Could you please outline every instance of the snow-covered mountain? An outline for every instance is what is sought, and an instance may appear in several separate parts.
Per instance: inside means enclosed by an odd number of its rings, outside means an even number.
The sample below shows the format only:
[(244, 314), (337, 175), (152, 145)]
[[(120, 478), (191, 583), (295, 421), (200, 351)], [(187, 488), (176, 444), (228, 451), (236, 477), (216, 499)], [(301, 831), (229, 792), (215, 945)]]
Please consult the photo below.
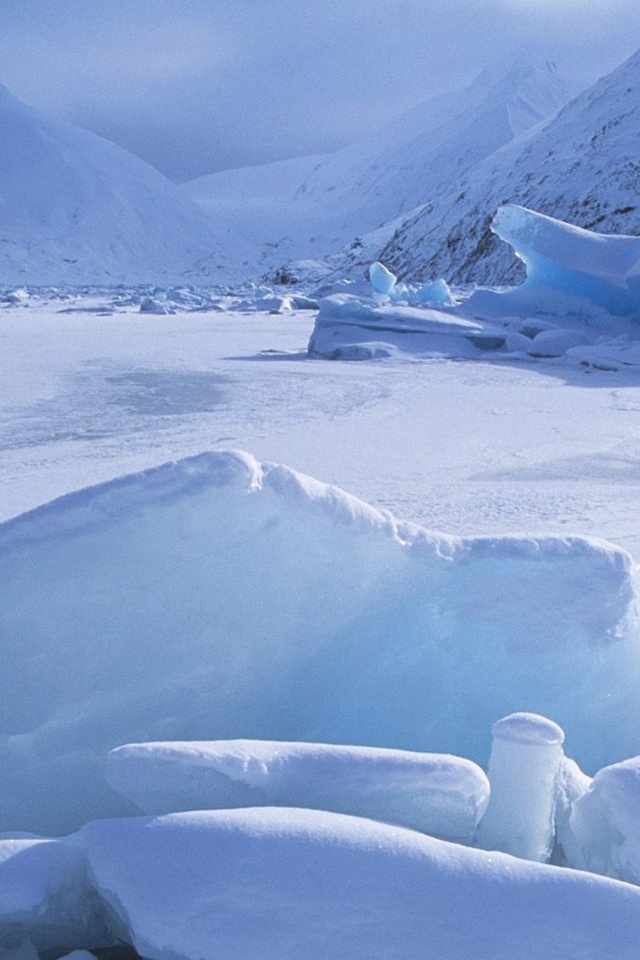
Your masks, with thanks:
[[(280, 265), (287, 259), (316, 258), (337, 250), (360, 234), (369, 232), (441, 194), (455, 178), (506, 143), (555, 112), (568, 98), (567, 87), (552, 64), (521, 61), (507, 70), (487, 69), (465, 89), (430, 99), (374, 133), (329, 156), (309, 158), (245, 170), (227, 171), (190, 182), (184, 189), (222, 223), (253, 241), (257, 271)], [(395, 228), (386, 226), (375, 242), (384, 244)]]
[(431, 200), (452, 179), (520, 134), (558, 110), (568, 99), (567, 89), (552, 63), (519, 62), (505, 72), (486, 68), (467, 88), (426, 101), (374, 134), (342, 150), (312, 172), (300, 188), (299, 194), (322, 206), (359, 207), (359, 230), (369, 229)]
[(575, 99), (542, 129), (536, 129), (505, 147), (452, 182), (448, 189), (399, 227), (378, 256), (399, 274), (417, 279), (443, 276), (456, 282), (505, 283), (522, 277), (522, 265), (516, 261), (510, 248), (494, 235), (489, 226), (498, 207), (507, 202), (514, 202), (571, 223), (605, 233), (640, 234), (640, 206), (638, 196), (640, 184), (640, 51)]
[(34, 284), (144, 282), (207, 277), (210, 282), (227, 279), (230, 249), (236, 253), (235, 239), (224, 234), (192, 200), (149, 165), (102, 138), (59, 121), (28, 107), (0, 86), (0, 283), (28, 282)]

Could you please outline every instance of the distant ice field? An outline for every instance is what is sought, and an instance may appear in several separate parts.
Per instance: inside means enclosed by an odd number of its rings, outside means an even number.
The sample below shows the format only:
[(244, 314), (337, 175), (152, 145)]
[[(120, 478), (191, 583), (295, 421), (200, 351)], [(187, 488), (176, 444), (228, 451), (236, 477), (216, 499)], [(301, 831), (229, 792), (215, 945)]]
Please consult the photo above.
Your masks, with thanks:
[(555, 364), (440, 360), (349, 363), (309, 359), (305, 352), (314, 321), (309, 311), (289, 315), (212, 313), (152, 315), (109, 305), (109, 298), (86, 296), (70, 302), (32, 300), (30, 306), (7, 306), (0, 312), (0, 520), (8, 518), (69, 491), (206, 449), (241, 448), (337, 485), (402, 518), (454, 534), (578, 534), (606, 537), (638, 557), (640, 550), (640, 382), (631, 374), (575, 369)]

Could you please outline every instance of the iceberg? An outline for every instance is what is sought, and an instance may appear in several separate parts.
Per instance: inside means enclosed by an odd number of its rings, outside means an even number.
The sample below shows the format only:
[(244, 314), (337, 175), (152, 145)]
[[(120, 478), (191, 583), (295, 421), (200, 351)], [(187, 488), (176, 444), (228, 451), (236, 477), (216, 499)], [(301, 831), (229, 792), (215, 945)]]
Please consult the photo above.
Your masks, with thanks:
[(507, 317), (546, 317), (567, 327), (592, 327), (603, 332), (640, 336), (640, 237), (599, 234), (513, 204), (508, 204), (498, 209), (492, 224), (493, 232), (511, 246), (526, 268), (526, 279), (521, 286), (500, 291), (479, 288), (467, 301), (466, 309), (478, 316), (489, 318)]
[(606, 542), (576, 537), (456, 538), (404, 523), (338, 489), (274, 463), (259, 463), (247, 453), (218, 452), (203, 454), (77, 492), (0, 525), (0, 633), (3, 645), (0, 709), (0, 827), (60, 836), (97, 817), (135, 813), (135, 807), (102, 782), (103, 759), (111, 748), (134, 741), (240, 739), (325, 742), (453, 754), (486, 764), (492, 722), (522, 709), (554, 717), (566, 731), (574, 756), (587, 772), (640, 753), (640, 658), (633, 614), (632, 561), (624, 551)]
[(380, 293), (386, 295), (390, 295), (396, 285), (397, 279), (395, 275), (390, 271), (381, 262), (375, 262), (369, 266), (369, 276), (370, 282), (374, 289)]
[(192, 810), (257, 806), (301, 807), (350, 814), (402, 825), (447, 840), (471, 844), (488, 799), (489, 787), (486, 775), (475, 763), (456, 757), (377, 748), (315, 744), (239, 740), (235, 741), (131, 744), (112, 750), (107, 759), (106, 776), (112, 787), (132, 801), (145, 813), (159, 814)]

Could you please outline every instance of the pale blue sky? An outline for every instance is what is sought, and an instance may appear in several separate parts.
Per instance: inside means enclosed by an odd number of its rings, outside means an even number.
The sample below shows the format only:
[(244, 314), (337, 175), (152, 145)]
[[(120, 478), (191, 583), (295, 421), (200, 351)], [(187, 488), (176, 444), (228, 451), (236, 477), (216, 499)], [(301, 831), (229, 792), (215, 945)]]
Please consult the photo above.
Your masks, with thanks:
[(299, 0), (2, 0), (0, 7), (0, 81), (26, 101), (116, 140), (178, 180), (227, 167), (334, 149), (434, 93), (460, 86), (496, 57), (509, 61), (524, 44), (556, 59), (562, 71), (583, 85), (612, 68), (640, 47), (640, 2), (634, 0)]

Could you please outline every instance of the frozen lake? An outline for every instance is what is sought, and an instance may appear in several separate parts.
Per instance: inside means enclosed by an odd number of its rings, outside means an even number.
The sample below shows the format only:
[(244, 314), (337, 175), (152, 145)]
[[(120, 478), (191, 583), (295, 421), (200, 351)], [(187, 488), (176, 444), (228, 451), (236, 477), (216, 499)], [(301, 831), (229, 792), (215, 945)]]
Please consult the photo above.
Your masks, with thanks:
[(373, 504), (428, 527), (458, 534), (571, 533), (602, 536), (639, 555), (640, 383), (632, 375), (573, 369), (563, 364), (443, 361), (341, 363), (307, 359), (305, 351), (314, 320), (309, 311), (290, 315), (209, 313), (157, 316), (131, 311), (106, 312), (103, 300), (87, 298), (69, 305), (33, 300), (31, 307), (8, 307), (0, 315), (3, 348), (0, 363), (0, 518), (8, 518), (70, 490), (204, 450), (235, 448), (248, 450), (260, 459), (279, 461), (350, 491)]

